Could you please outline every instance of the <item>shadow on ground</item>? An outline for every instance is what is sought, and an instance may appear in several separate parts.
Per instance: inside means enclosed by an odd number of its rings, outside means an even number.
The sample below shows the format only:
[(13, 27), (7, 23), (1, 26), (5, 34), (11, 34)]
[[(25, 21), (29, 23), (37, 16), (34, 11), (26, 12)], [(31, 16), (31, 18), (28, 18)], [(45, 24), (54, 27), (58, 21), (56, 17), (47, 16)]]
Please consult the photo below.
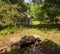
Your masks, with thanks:
[(47, 30), (58, 29), (60, 32), (60, 24), (37, 24), (39, 25), (34, 25), (26, 26), (25, 24), (25, 27), (32, 28), (36, 28), (41, 30), (45, 30), (43, 29)]
[[(19, 28), (21, 26), (22, 27), (23, 26), (24, 28), (28, 27), (26, 28), (36, 28), (42, 30), (46, 30), (44, 31), (49, 30), (56, 29), (60, 31), (60, 24), (39, 24), (35, 25), (18, 25), (17, 27)], [(0, 25), (0, 31), (9, 27), (10, 28), (15, 27), (13, 26), (10, 24), (11, 25), (6, 25), (4, 26)]]
[(57, 45), (57, 44), (50, 40), (47, 40), (43, 41), (41, 44), (40, 42), (40, 47), (41, 47), (43, 52), (46, 54), (60, 54), (60, 46)]
[(1, 25), (0, 26), (0, 31), (8, 28), (12, 28), (14, 26), (10, 24), (8, 25), (3, 25), (5, 26)]
[[(60, 54), (60, 46), (59, 46), (55, 43), (53, 41), (49, 40), (46, 39), (46, 40), (40, 43), (39, 45), (40, 45), (39, 49), (36, 48), (36, 51), (32, 53), (33, 52), (27, 52), (26, 48), (22, 50), (16, 50), (18, 51), (14, 50), (13, 50), (9, 53), (12, 54), (43, 54), (38, 52), (42, 52), (45, 54)], [(39, 50), (40, 50), (41, 51), (39, 51)]]

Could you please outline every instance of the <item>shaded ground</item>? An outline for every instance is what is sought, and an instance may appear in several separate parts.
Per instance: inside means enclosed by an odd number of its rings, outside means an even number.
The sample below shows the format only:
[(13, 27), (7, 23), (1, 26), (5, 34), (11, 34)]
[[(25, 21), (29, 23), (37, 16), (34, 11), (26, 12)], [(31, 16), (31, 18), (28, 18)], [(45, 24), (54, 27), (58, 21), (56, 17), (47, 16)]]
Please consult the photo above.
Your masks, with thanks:
[(46, 40), (42, 42), (41, 45), (42, 51), (46, 54), (60, 54), (60, 46), (57, 45), (57, 44), (50, 40)]
[(44, 29), (49, 30), (56, 29), (60, 31), (60, 24), (36, 24), (38, 25), (33, 25), (27, 26), (27, 27), (40, 29), (40, 30)]
[[(28, 50), (25, 48), (25, 50), (22, 50), (22, 51), (20, 50), (20, 51), (17, 51), (17, 52), (15, 51), (14, 53), (12, 50), (11, 54), (60, 54), (60, 46), (59, 46), (56, 44), (53, 41), (47, 39), (46, 40), (40, 43), (40, 47), (39, 48), (35, 48), (36, 51), (30, 51), (29, 53)], [(23, 53), (20, 53), (23, 52)], [(20, 52), (21, 51), (21, 52)], [(12, 52), (13, 52), (13, 53)]]

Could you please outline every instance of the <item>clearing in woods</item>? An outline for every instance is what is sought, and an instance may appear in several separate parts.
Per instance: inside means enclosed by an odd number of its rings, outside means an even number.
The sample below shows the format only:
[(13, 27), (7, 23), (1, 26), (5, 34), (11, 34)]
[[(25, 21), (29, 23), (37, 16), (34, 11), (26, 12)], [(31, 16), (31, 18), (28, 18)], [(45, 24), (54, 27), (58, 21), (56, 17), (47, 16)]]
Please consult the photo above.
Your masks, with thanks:
[(12, 34), (2, 35), (0, 37), (0, 45), (4, 44), (3, 43), (11, 38), (13, 38), (20, 37), (25, 35), (29, 35), (33, 34), (34, 35), (35, 34), (40, 35), (42, 41), (46, 39), (52, 40), (54, 42), (59, 45), (60, 45), (60, 31), (56, 29), (49, 30), (49, 32), (47, 29), (47, 31), (43, 29), (41, 30), (40, 30), (37, 28), (22, 28), (24, 29), (20, 32)]

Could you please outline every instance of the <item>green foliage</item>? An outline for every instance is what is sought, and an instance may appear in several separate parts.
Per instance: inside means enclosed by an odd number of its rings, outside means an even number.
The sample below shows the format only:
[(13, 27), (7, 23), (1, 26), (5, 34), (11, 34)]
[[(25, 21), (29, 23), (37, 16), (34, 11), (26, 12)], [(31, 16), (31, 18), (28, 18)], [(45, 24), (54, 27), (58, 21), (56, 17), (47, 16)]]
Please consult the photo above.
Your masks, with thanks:
[[(56, 23), (57, 24), (59, 22), (59, 17), (57, 18), (57, 16), (59, 16), (60, 15), (60, 10), (59, 9), (60, 9), (60, 0), (53, 0), (51, 1), (51, 0), (37, 0), (35, 1), (35, 0), (32, 0), (33, 3), (35, 4), (33, 6), (36, 6), (36, 8), (35, 7), (33, 7), (34, 9), (32, 10), (34, 13), (33, 14), (36, 14), (34, 16), (37, 16), (36, 18), (41, 21), (44, 21), (47, 22), (48, 20), (50, 23), (52, 22), (52, 23)], [(38, 6), (39, 4), (41, 7)], [(38, 8), (37, 10), (36, 8)], [(34, 11), (35, 9), (36, 11)], [(37, 5), (37, 6), (36, 6)]]
[(37, 19), (38, 15), (38, 12), (40, 12), (41, 5), (37, 4), (30, 4), (30, 16), (31, 14), (32, 18)]
[[(17, 26), (17, 24), (20, 23), (20, 19), (24, 17), (23, 12), (27, 10), (27, 8), (25, 4), (24, 5), (24, 0), (16, 0), (18, 1), (14, 0), (15, 1), (9, 0), (1, 0), (0, 3), (0, 24), (7, 24), (5, 25), (13, 24), (16, 28)], [(14, 2), (15, 2), (15, 3), (14, 4)]]
[(60, 6), (59, 2), (60, 2), (59, 0), (51, 0), (53, 1), (49, 0), (45, 0), (45, 4), (43, 5), (42, 9), (47, 11), (47, 14), (49, 17), (50, 22), (54, 23), (55, 21), (56, 25), (59, 21), (59, 20), (60, 19), (55, 17), (60, 15), (60, 10), (59, 12), (60, 7), (58, 6)]
[(8, 33), (6, 31), (2, 31), (1, 30), (0, 35), (4, 35)]

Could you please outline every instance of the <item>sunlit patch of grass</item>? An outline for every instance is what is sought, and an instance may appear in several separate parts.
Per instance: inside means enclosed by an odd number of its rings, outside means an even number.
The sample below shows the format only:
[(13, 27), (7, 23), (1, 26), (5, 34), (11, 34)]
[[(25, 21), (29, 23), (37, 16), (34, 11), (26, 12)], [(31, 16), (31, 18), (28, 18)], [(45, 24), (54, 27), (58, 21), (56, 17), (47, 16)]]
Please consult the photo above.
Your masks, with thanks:
[(41, 23), (38, 21), (33, 21), (32, 24), (37, 25)]
[(14, 33), (14, 29), (3, 29), (5, 30), (0, 31), (0, 35), (6, 35), (7, 34)]
[(7, 34), (7, 31), (6, 30), (2, 30), (0, 33), (0, 35), (2, 35), (5, 34), (3, 35)]
[(15, 28), (13, 27), (4, 29), (0, 31), (0, 35), (2, 35), (13, 34), (21, 31), (22, 29), (23, 31), (24, 26), (19, 27), (21, 28)]

